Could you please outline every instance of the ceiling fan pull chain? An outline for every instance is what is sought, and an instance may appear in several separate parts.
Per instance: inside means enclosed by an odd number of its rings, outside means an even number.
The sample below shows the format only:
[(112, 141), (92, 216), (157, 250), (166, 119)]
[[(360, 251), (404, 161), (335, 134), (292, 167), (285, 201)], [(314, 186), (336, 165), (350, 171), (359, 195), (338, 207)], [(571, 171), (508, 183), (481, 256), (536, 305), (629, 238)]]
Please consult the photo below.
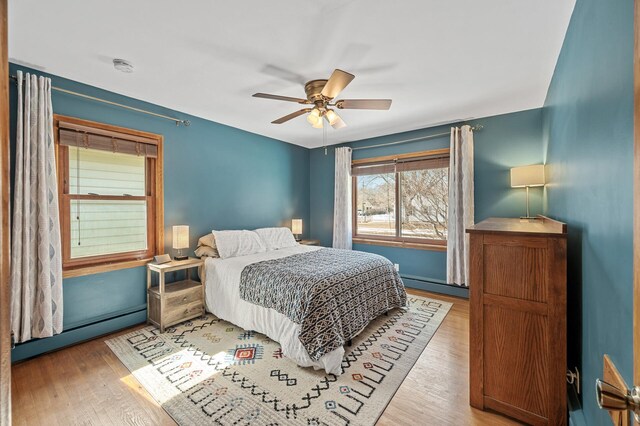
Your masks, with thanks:
[(325, 156), (327, 155), (327, 143), (326, 139), (327, 135), (327, 127), (325, 126), (323, 126), (323, 141)]

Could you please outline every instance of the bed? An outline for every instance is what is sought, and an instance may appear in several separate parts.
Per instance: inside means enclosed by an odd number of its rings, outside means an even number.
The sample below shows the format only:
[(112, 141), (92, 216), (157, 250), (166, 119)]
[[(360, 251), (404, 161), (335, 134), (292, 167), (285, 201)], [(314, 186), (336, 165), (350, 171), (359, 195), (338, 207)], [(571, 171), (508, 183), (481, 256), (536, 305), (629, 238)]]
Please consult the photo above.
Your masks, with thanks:
[(371, 320), (391, 309), (406, 306), (406, 295), (403, 283), (391, 262), (384, 257), (369, 253), (325, 248), (295, 244), (289, 247), (224, 258), (206, 257), (204, 266), (205, 300), (207, 310), (218, 317), (248, 330), (259, 332), (280, 343), (283, 354), (301, 366), (324, 370), (329, 374), (340, 375), (345, 343), (362, 331)]

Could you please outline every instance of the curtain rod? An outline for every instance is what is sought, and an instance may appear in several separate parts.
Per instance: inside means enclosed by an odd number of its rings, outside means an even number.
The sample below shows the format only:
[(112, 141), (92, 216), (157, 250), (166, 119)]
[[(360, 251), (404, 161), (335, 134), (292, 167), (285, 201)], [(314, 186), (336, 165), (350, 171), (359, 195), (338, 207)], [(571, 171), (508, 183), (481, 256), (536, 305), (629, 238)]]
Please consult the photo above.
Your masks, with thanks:
[[(192, 123), (188, 120), (179, 119), (145, 110), (130, 106), (118, 103), (95, 97), (72, 91), (52, 86), (52, 90), (91, 100), (134, 111), (154, 116), (175, 122), (177, 126), (183, 125), (186, 127)], [(17, 76), (13, 75), (10, 75), (10, 79), (17, 83)]]
[[(441, 133), (435, 134), (419, 137), (386, 143), (379, 144), (366, 146), (362, 147), (355, 147), (351, 150), (357, 150), (374, 148), (379, 147), (395, 145), (424, 140), (445, 136), (448, 136), (452, 133), (448, 132), (443, 132)], [(471, 127), (471, 129), (475, 131), (481, 130), (483, 127), (483, 125), (479, 124)]]

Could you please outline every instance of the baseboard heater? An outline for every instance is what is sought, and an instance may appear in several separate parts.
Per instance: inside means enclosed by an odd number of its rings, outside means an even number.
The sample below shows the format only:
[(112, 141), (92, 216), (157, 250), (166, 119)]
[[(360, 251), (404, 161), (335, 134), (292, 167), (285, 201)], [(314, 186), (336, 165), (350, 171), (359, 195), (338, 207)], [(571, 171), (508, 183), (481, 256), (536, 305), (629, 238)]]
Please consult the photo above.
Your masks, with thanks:
[(22, 361), (47, 353), (103, 336), (125, 328), (144, 323), (146, 319), (146, 304), (124, 310), (93, 318), (86, 321), (78, 322), (68, 327), (60, 334), (47, 338), (33, 339), (27, 342), (17, 344), (12, 351), (12, 362)]
[(145, 303), (134, 307), (95, 317), (87, 320), (74, 323), (70, 324), (61, 334), (64, 334), (65, 332), (72, 331), (84, 327), (101, 323), (107, 321), (113, 320), (129, 315), (141, 312), (146, 311), (147, 307)]
[[(407, 287), (444, 294), (465, 298), (469, 298), (469, 291), (468, 287), (465, 287), (449, 284), (442, 280), (434, 279), (426, 277), (417, 276), (404, 274), (400, 274), (401, 278), (404, 280)], [(411, 285), (413, 281), (416, 285)]]

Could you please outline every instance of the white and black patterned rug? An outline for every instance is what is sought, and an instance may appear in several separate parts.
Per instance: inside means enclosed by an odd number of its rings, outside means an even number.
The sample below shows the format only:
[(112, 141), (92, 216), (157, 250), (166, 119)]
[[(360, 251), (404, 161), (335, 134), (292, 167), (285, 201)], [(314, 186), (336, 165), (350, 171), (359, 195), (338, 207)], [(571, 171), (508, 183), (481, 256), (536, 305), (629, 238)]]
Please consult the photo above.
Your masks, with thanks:
[(206, 424), (231, 425), (374, 425), (439, 326), (451, 307), (451, 303), (409, 295), (410, 308), (395, 309), (373, 321), (347, 348), (342, 365), (344, 373), (338, 377), (308, 368), (302, 368), (282, 355), (279, 344), (260, 334), (243, 329), (210, 315), (169, 328), (163, 335), (152, 325), (105, 342), (143, 386), (180, 425), (201, 425)]

